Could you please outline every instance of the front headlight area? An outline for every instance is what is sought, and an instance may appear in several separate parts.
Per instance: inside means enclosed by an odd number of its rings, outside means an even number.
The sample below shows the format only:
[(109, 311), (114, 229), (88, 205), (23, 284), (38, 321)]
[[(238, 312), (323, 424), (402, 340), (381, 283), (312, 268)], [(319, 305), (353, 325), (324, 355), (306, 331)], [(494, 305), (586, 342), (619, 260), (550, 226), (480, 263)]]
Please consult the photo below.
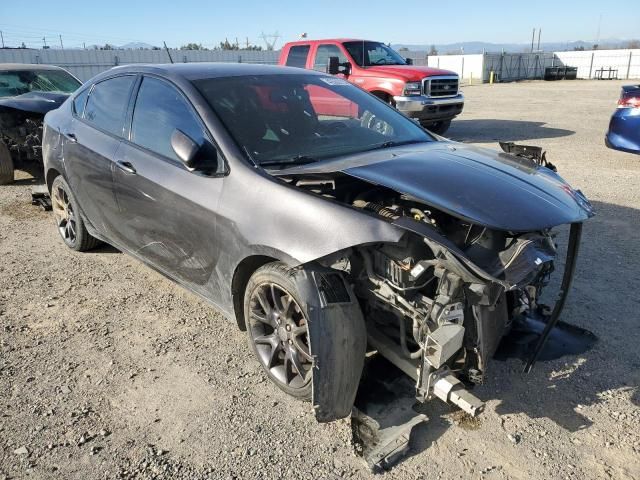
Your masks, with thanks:
[(407, 82), (404, 87), (403, 94), (405, 96), (417, 96), (421, 95), (422, 91), (422, 86), (421, 82)]

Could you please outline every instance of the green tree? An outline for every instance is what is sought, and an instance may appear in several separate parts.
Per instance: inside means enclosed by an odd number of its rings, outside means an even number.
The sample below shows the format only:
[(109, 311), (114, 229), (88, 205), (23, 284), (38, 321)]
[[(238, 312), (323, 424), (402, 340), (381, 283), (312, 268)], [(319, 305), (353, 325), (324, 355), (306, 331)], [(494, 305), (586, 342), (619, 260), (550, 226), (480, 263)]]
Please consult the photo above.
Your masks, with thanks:
[(201, 45), (203, 44), (189, 43), (180, 47), (180, 50), (207, 50), (206, 48)]

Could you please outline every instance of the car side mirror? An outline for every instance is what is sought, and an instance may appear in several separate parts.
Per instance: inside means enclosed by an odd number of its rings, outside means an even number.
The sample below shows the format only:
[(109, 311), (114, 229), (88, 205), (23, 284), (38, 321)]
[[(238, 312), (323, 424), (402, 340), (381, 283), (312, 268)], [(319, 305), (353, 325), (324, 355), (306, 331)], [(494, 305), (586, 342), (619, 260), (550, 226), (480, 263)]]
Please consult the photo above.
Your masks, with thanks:
[(405, 61), (407, 65), (413, 65), (413, 63), (414, 63), (412, 58), (406, 58)]
[(197, 157), (201, 147), (192, 139), (187, 135), (178, 129), (175, 129), (171, 136), (171, 145), (176, 155), (189, 170), (194, 170)]
[(351, 75), (351, 66), (350, 62), (340, 63), (339, 57), (335, 56), (329, 56), (327, 64), (327, 73), (334, 75), (341, 73), (347, 75)]
[(189, 171), (194, 171), (197, 169), (199, 173), (209, 176), (219, 173), (219, 162), (218, 151), (214, 145), (205, 140), (204, 144), (200, 145), (179, 129), (175, 129), (171, 137), (171, 143), (172, 149)]
[(327, 73), (332, 74), (330, 75), (335, 75), (339, 73), (340, 64), (339, 59), (337, 56), (330, 56), (328, 59), (327, 69)]

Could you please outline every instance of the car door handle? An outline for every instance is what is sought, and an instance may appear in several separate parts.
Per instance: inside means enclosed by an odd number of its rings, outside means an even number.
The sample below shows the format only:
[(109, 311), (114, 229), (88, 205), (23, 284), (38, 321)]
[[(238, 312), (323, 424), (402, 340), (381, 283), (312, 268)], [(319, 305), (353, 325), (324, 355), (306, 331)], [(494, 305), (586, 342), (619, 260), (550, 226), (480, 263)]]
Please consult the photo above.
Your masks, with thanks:
[(69, 141), (73, 143), (77, 143), (77, 138), (75, 134), (73, 133), (65, 133), (65, 135)]
[(128, 173), (132, 174), (136, 174), (137, 172), (135, 168), (130, 162), (124, 161), (118, 161), (116, 164), (120, 169)]

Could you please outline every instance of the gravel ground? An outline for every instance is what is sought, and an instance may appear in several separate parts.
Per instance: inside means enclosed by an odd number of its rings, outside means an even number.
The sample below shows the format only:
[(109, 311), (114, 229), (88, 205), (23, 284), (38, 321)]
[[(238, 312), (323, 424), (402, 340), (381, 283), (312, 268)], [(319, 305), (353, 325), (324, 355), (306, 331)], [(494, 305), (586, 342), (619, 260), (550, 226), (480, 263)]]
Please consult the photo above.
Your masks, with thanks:
[[(316, 424), (308, 404), (293, 401), (270, 384), (251, 355), (244, 334), (208, 305), (132, 259), (108, 247), (83, 255), (68, 250), (60, 241), (49, 214), (29, 205), (30, 178), (25, 174), (16, 184), (0, 188), (0, 479), (23, 478), (97, 479), (102, 478), (371, 478), (371, 474), (352, 448), (349, 420), (326, 425)], [(497, 139), (542, 145), (563, 176), (586, 193), (596, 206), (599, 215), (586, 224), (576, 280), (563, 319), (594, 332), (600, 340), (585, 354), (539, 363), (531, 374), (524, 376), (519, 360), (493, 362), (488, 383), (474, 391), (488, 406), (476, 422), (465, 421), (442, 403), (428, 405), (429, 422), (414, 433), (410, 456), (384, 476), (396, 478), (640, 479), (639, 306), (636, 288), (640, 283), (640, 157), (606, 149), (602, 138), (623, 81), (546, 82), (466, 87), (466, 110), (449, 131), (453, 139), (494, 147)]]

